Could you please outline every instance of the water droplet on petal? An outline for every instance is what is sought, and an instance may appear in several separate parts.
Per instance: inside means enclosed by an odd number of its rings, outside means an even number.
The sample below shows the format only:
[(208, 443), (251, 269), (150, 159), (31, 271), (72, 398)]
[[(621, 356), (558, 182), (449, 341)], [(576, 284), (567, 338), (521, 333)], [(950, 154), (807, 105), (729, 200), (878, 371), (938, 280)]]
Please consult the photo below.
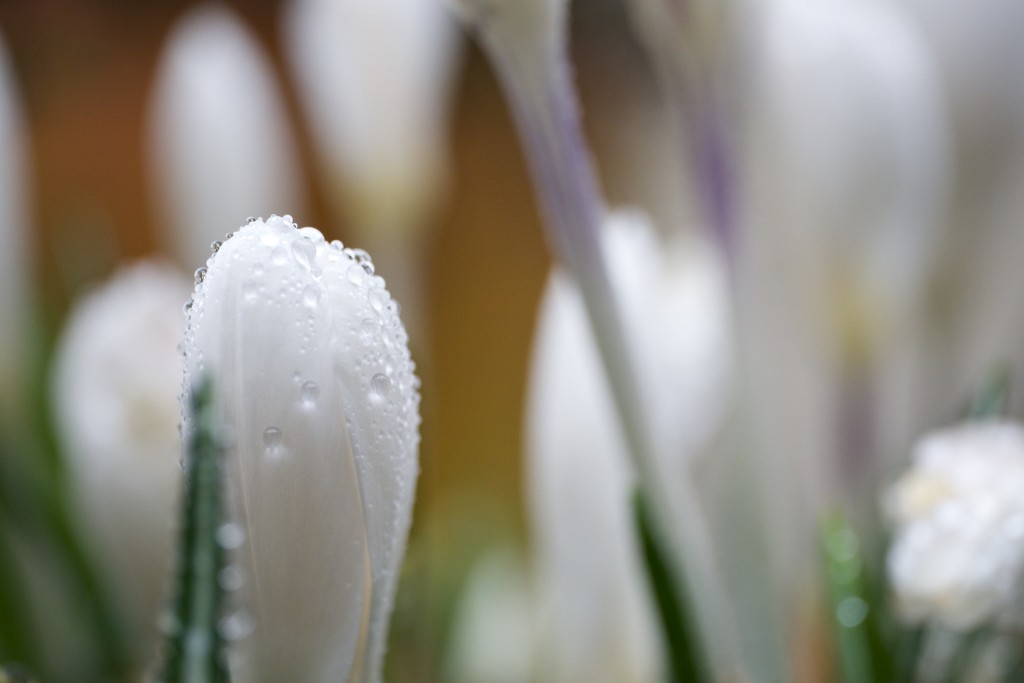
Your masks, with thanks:
[(283, 265), (287, 262), (288, 256), (287, 252), (283, 246), (277, 246), (271, 253), (270, 258), (272, 263), (279, 266)]
[(216, 540), (219, 546), (226, 550), (233, 550), (239, 548), (245, 540), (245, 534), (241, 527), (237, 524), (228, 522), (219, 527), (216, 533)]
[(360, 327), (360, 336), (364, 343), (368, 345), (373, 345), (377, 340), (379, 327), (376, 321), (370, 318), (367, 318), (362, 320)]
[(229, 592), (235, 591), (239, 589), (244, 585), (245, 577), (243, 570), (238, 565), (230, 565), (223, 568), (218, 575), (218, 582), (222, 589)]
[(358, 264), (353, 263), (346, 271), (346, 277), (353, 284), (358, 286), (362, 284), (366, 276), (364, 269)]
[(214, 254), (218, 252), (222, 245), (222, 241), (218, 240), (211, 243), (211, 250)]
[(222, 619), (218, 625), (221, 636), (228, 641), (237, 641), (243, 639), (251, 633), (255, 625), (254, 621), (250, 615), (244, 610), (240, 610)]
[(282, 433), (280, 429), (274, 426), (270, 426), (264, 430), (262, 438), (265, 448), (265, 452), (268, 456), (275, 457), (279, 455), (282, 448)]
[(385, 310), (389, 299), (389, 295), (386, 290), (380, 289), (373, 289), (368, 292), (367, 298), (370, 304), (377, 312), (381, 312)]
[(320, 387), (316, 382), (308, 381), (303, 383), (300, 389), (300, 395), (303, 405), (308, 408), (316, 407), (315, 406), (320, 394)]
[(320, 231), (313, 227), (304, 227), (299, 229), (298, 230), (299, 234), (311, 241), (314, 245), (326, 241), (323, 235)]
[(370, 382), (370, 398), (375, 401), (381, 401), (385, 399), (391, 388), (391, 381), (388, 376), (382, 373), (377, 373), (372, 378)]
[(293, 258), (304, 268), (308, 270), (312, 268), (315, 258), (316, 252), (316, 248), (309, 240), (300, 238), (291, 243), (291, 250)]
[(199, 267), (194, 273), (194, 281), (195, 285), (201, 284), (205, 279), (206, 275), (208, 271), (206, 267)]
[(303, 301), (305, 305), (314, 308), (319, 305), (322, 295), (320, 288), (314, 285), (309, 285), (303, 289)]
[(243, 283), (242, 288), (243, 300), (247, 303), (254, 303), (258, 297), (260, 285), (258, 281), (252, 280), (248, 280)]

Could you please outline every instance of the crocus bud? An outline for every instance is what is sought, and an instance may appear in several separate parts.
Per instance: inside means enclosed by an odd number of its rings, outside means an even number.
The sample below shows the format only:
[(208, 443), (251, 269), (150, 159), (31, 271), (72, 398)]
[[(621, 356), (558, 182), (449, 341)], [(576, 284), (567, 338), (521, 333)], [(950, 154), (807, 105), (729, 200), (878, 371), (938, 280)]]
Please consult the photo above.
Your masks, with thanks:
[(176, 514), (175, 503), (180, 480), (177, 394), (181, 375), (180, 344), (183, 338), (181, 304), (189, 290), (189, 279), (182, 273), (167, 266), (144, 262), (122, 269), (98, 290), (86, 296), (75, 307), (58, 344), (53, 379), (56, 424), (65, 455), (81, 527), (110, 596), (121, 614), (135, 665), (144, 666), (155, 654), (158, 615), (170, 571)]
[(1010, 618), (1020, 624), (1021, 602), (1020, 586), (1024, 575), (1024, 426), (1010, 422), (995, 421), (968, 423), (927, 435), (916, 444), (910, 470), (888, 491), (884, 506), (894, 525), (894, 540), (888, 556), (888, 575), (899, 606), (910, 621), (931, 620), (962, 631)]
[(342, 181), (336, 188), (332, 183), (331, 197), (341, 197), (355, 219), (354, 228), (369, 232), (383, 230), (403, 236), (423, 222), (424, 212), (433, 204), (443, 174), (445, 123), (457, 34), (441, 0), (292, 0), (286, 7), (283, 40), (309, 121), (319, 140), (330, 178)]
[[(528, 477), (539, 594), (547, 630), (539, 640), (540, 662), (546, 680), (570, 683), (593, 681), (625, 683), (659, 680), (660, 658), (657, 628), (632, 516), (635, 477), (610, 390), (578, 288), (562, 271), (556, 271), (550, 279), (539, 316), (528, 394), (527, 419)], [(727, 288), (722, 266), (709, 245), (682, 238), (664, 247), (642, 216), (620, 213), (607, 220), (604, 242), (615, 289), (621, 297), (626, 324), (646, 391), (644, 409), (663, 457), (658, 467), (674, 500), (688, 495), (682, 482), (693, 476), (692, 461), (722, 425), (731, 363)], [(695, 566), (707, 558), (686, 557)]]
[(298, 206), (302, 198), (301, 175), (282, 95), (267, 54), (236, 13), (224, 6), (205, 5), (187, 12), (170, 31), (157, 73), (149, 114), (149, 136), (153, 194), (158, 201), (162, 225), (168, 229), (168, 242), (184, 263), (192, 267), (206, 259), (210, 243), (223, 235), (225, 227), (280, 205)]
[(231, 443), (226, 463), (228, 520), (219, 538), (235, 557), (223, 576), (225, 588), (233, 589), (237, 611), (225, 617), (225, 637), (237, 639), (230, 657), (234, 681), (379, 681), (389, 617), (409, 526), (417, 471), (419, 385), (398, 310), (365, 252), (327, 243), (315, 228), (296, 229), (288, 215), (252, 221), (227, 238), (196, 276), (197, 286), (189, 307), (185, 346), (185, 390), (207, 375), (212, 380), (216, 405)]

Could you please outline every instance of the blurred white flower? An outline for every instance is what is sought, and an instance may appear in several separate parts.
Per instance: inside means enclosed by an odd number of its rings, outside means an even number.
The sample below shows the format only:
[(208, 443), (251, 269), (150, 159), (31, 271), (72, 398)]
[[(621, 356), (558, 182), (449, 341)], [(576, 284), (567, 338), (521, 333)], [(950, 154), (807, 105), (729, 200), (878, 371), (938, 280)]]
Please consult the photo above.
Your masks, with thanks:
[[(934, 331), (931, 337), (934, 358), (929, 369), (931, 383), (922, 390), (927, 395), (948, 396), (950, 403), (973, 391), (980, 377), (989, 374), (995, 364), (1012, 361), (1017, 376), (1024, 373), (1024, 269), (1019, 268), (1019, 256), (1024, 250), (1024, 230), (1020, 229), (1024, 206), (1024, 152), (1024, 83), (1019, 66), (1024, 60), (1024, 44), (1018, 38), (1024, 22), (1024, 5), (1014, 0), (981, 0), (965, 5), (954, 0), (909, 0), (906, 5), (920, 22), (941, 70), (955, 137), (956, 181), (950, 192), (951, 208), (947, 218), (951, 234), (945, 245), (940, 284), (937, 289)], [(929, 416), (933, 422), (950, 414), (950, 405), (938, 405)]]
[[(549, 282), (539, 315), (529, 387), (527, 411), (528, 486), (543, 622), (548, 627), (539, 639), (539, 663), (550, 680), (571, 683), (586, 681), (633, 682), (658, 680), (661, 666), (658, 633), (635, 532), (631, 501), (635, 484), (626, 444), (579, 290), (567, 275), (556, 269)], [(623, 303), (625, 328), (636, 354), (636, 364), (645, 388), (645, 412), (663, 460), (657, 464), (669, 492), (691, 495), (675, 484), (693, 477), (692, 458), (703, 450), (722, 425), (732, 361), (729, 308), (725, 277), (711, 247), (685, 236), (663, 246), (642, 216), (620, 212), (609, 217), (604, 238), (613, 284)]]
[(56, 424), (66, 460), (82, 530), (110, 595), (123, 617), (136, 665), (144, 666), (155, 653), (158, 614), (169, 580), (180, 475), (178, 426), (180, 418), (178, 403), (182, 365), (179, 347), (185, 329), (181, 306), (189, 291), (189, 280), (183, 273), (162, 264), (143, 262), (121, 269), (103, 286), (77, 303), (63, 332), (57, 348), (52, 388)]
[(308, 118), (316, 136), (330, 182), (328, 195), (349, 211), (362, 239), (375, 231), (387, 231), (403, 237), (421, 226), (436, 197), (444, 176), (447, 109), (458, 34), (441, 0), (293, 0), (285, 6), (283, 41)]
[(410, 522), (418, 462), (419, 389), (398, 309), (364, 251), (342, 249), (340, 242), (327, 243), (315, 228), (295, 229), (289, 216), (252, 221), (226, 240), (196, 277), (200, 281), (188, 310), (185, 389), (207, 373), (212, 378), (216, 402), (233, 441), (226, 464), (229, 518), (220, 539), (227, 549), (238, 548), (226, 580), (238, 595), (239, 610), (224, 621), (226, 636), (240, 640), (232, 649), (233, 679), (242, 683), (257, 681), (379, 681), (387, 628)]
[(266, 212), (279, 205), (299, 206), (303, 197), (300, 170), (282, 96), (268, 56), (234, 11), (220, 4), (205, 4), (188, 12), (171, 29), (158, 70), (149, 112), (149, 129), (152, 193), (161, 212), (161, 223), (169, 230), (168, 241), (186, 266), (205, 261), (211, 242), (224, 236), (224, 226), (237, 225), (251, 215)]
[(888, 556), (888, 575), (899, 606), (909, 620), (932, 620), (963, 632), (996, 620), (1018, 617), (1021, 609), (1020, 585), (1024, 575), (1024, 426), (1007, 421), (968, 423), (926, 435), (914, 448), (912, 468), (889, 490), (884, 504), (894, 526), (894, 540)]
[(940, 83), (932, 58), (916, 28), (896, 4), (880, 2), (774, 0), (764, 7), (747, 106), (750, 116), (743, 178), (749, 198), (741, 243), (740, 313), (750, 401), (765, 486), (774, 508), (769, 512), (779, 573), (792, 591), (806, 593), (809, 554), (823, 506), (861, 500), (877, 485), (887, 456), (904, 451), (921, 428), (913, 391), (919, 370), (917, 349), (924, 334), (923, 314), (943, 237), (943, 218), (951, 176), (948, 121)]
[(487, 554), (474, 564), (456, 605), (451, 634), (451, 648), (448, 655), (448, 680), (458, 683), (530, 683), (535, 664), (535, 650), (538, 639), (538, 605), (526, 569), (517, 555), (509, 550), (496, 550)]
[(13, 418), (9, 415), (24, 398), (18, 387), (24, 379), (23, 374), (27, 337), (26, 331), (29, 264), (28, 251), (28, 172), (24, 122), (20, 98), (5, 44), (0, 35), (0, 207), (3, 207), (4, 218), (0, 223), (0, 237), (4, 246), (0, 251), (0, 423)]

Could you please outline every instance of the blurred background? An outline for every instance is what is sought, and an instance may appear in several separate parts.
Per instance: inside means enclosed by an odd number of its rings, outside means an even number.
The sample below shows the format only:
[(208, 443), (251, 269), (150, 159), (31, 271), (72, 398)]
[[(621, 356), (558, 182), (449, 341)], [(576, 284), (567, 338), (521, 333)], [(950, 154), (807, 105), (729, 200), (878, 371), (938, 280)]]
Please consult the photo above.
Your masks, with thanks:
[[(157, 376), (143, 351), (148, 333), (169, 353), (192, 278), (213, 243), (254, 215), (284, 214), (369, 253), (402, 307), (422, 385), (421, 467), (412, 534), (393, 623), (387, 681), (487, 681), (464, 671), (507, 672), (492, 683), (517, 683), (533, 637), (515, 593), (534, 544), (524, 452), (531, 356), (539, 307), (552, 264), (529, 176), (503, 94), (485, 57), (452, 18), (426, 1), (376, 16), (371, 4), (322, 0), (121, 3), (113, 0), (10, 0), (0, 3), (0, 217), (0, 323), (0, 662), (19, 661), (53, 683), (110, 680), (111, 662), (126, 660), (116, 644), (146, 632), (151, 608), (135, 615), (129, 602), (155, 600), (117, 553), (152, 542), (152, 526), (120, 527), (146, 495), (145, 477), (177, 477), (177, 378)], [(822, 511), (838, 503), (867, 528), (877, 527), (883, 485), (895, 478), (920, 433), (959, 419), (981, 386), (1024, 371), (1024, 74), (1018, 38), (1024, 16), (1013, 0), (985, 0), (976, 11), (955, 0), (834, 1), (835, 13), (798, 0), (721, 3), (727, 17), (695, 8), (697, 88), (660, 88), (671, 64), (649, 57), (622, 0), (576, 0), (571, 11), (571, 49), (588, 138), (609, 207), (642, 207), (661, 237), (701, 234), (707, 216), (685, 134), (708, 111), (732, 139), (740, 247), (728, 267), (730, 345), (721, 353), (736, 365), (730, 407), (708, 418), (716, 458), (698, 461), (698, 486), (740, 602), (761, 635), (778, 626), (793, 680), (830, 680), (814, 535)], [(1009, 414), (1021, 415), (1020, 391), (1003, 397)], [(747, 597), (786, 602), (777, 613)], [(651, 672), (606, 681), (648, 683)], [(704, 419), (698, 400), (687, 418)], [(161, 456), (136, 463), (138, 450)], [(154, 547), (157, 568), (169, 550)]]
[[(486, 547), (525, 543), (522, 486), (522, 421), (527, 364), (537, 307), (549, 263), (532, 191), (502, 94), (480, 52), (452, 21), (448, 84), (435, 97), (447, 100), (436, 196), (409, 229), (423, 278), (410, 286), (418, 298), (411, 344), (423, 384), (422, 465), (407, 572), (394, 625), (394, 638), (411, 640), (419, 655), (392, 680), (432, 680), (441, 674), (445, 630), (455, 592), (472, 560)], [(391, 283), (389, 258), (365, 244), (353, 223), (350, 185), (322, 168), (322, 141), (310, 127), (282, 41), (287, 2), (263, 1), (208, 4), (172, 1), (125, 3), (101, 0), (0, 3), (0, 30), (22, 116), (18, 140), (25, 153), (25, 284), (33, 326), (30, 342), (32, 414), (50, 415), (51, 362), (57, 338), (74, 301), (101, 285), (122, 265), (140, 259), (166, 260), (189, 274), (203, 263), (186, 260), (196, 252), (176, 248), (183, 241), (159, 191), (152, 132), (161, 61), (177, 23), (199, 8), (218, 7), (248, 33), (280, 96), (281, 121), (297, 170), (292, 193), (299, 205), (246, 208), (199, 242), (200, 248), (243, 223), (249, 214), (291, 213), (299, 224), (317, 226), (327, 238), (372, 251), (379, 272)], [(671, 181), (657, 172), (658, 166), (671, 162), (671, 151), (658, 141), (666, 126), (655, 106), (653, 78), (626, 22), (625, 9), (615, 0), (590, 0), (574, 8), (574, 48), (590, 131), (609, 196), (616, 202), (644, 203), (670, 217), (675, 210)], [(72, 648), (68, 662), (29, 662), (49, 680), (83, 680), (89, 660)], [(55, 453), (50, 419), (47, 475), (63, 479), (65, 467)], [(77, 600), (74, 587), (49, 597), (59, 602)], [(214, 155), (233, 151), (213, 145), (207, 149), (211, 166), (220, 164)], [(374, 64), (362, 63), (370, 78), (376, 78)], [(19, 653), (0, 649), (0, 661)], [(242, 143), (273, 146), (273, 140)]]

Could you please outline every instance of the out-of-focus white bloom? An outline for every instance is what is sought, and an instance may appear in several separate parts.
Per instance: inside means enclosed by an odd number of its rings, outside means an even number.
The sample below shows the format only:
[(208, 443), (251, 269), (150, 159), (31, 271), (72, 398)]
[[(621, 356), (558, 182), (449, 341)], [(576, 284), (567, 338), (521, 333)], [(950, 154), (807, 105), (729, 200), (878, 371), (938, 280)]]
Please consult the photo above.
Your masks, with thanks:
[(281, 205), (298, 206), (302, 198), (301, 177), (282, 97), (269, 60), (257, 41), (234, 12), (221, 5), (204, 5), (187, 13), (171, 30), (160, 64), (150, 107), (149, 131), (153, 193), (161, 209), (163, 222), (171, 232), (169, 240), (185, 264), (201, 263), (209, 253), (209, 244), (224, 235), (224, 228)]
[(23, 397), (10, 394), (17, 394), (25, 358), (20, 356), (25, 350), (25, 323), (28, 268), (28, 202), (27, 155), (24, 143), (25, 133), (20, 99), (4, 42), (0, 36), (0, 205), (3, 209), (4, 218), (0, 223), (0, 240), (4, 245), (0, 252), (0, 424)]
[(321, 146), (331, 182), (329, 196), (338, 197), (355, 218), (354, 228), (366, 231), (395, 231), (399, 237), (421, 226), (443, 180), (448, 99), (458, 36), (441, 0), (293, 0), (285, 7), (284, 43), (309, 120)]
[(212, 377), (215, 400), (234, 443), (226, 461), (229, 522), (222, 530), (222, 545), (235, 551), (229, 579), (242, 607), (224, 622), (227, 635), (241, 640), (233, 647), (233, 679), (241, 683), (290, 680), (316, 682), (378, 681), (386, 642), (386, 631), (409, 527), (418, 462), (419, 389), (398, 309), (364, 251), (342, 249), (340, 242), (327, 243), (315, 228), (295, 229), (289, 216), (252, 221), (223, 243), (196, 277), (200, 281), (189, 308), (186, 336), (186, 390), (206, 374)]
[(55, 416), (83, 528), (111, 596), (122, 613), (129, 637), (136, 640), (133, 655), (141, 667), (155, 654), (157, 618), (170, 572), (180, 472), (178, 463), (180, 410), (177, 403), (182, 367), (179, 345), (183, 338), (182, 303), (190, 290), (187, 276), (167, 266), (144, 262), (120, 270), (104, 286), (77, 303), (58, 344), (52, 385)]
[[(635, 484), (627, 447), (581, 297), (573, 281), (558, 270), (552, 276), (542, 304), (535, 341), (527, 408), (528, 481), (543, 620), (549, 630), (540, 639), (539, 662), (552, 681), (657, 681), (660, 665), (657, 631), (635, 532), (631, 502)], [(669, 491), (675, 491), (672, 481), (692, 477), (691, 461), (721, 426), (731, 366), (728, 300), (724, 276), (711, 248), (685, 237), (663, 246), (642, 216), (623, 213), (609, 217), (605, 238), (611, 277), (623, 304), (624, 319), (646, 393), (645, 410), (664, 461), (658, 463)]]
[(1020, 581), (1024, 578), (1024, 427), (1016, 423), (995, 421), (968, 423), (927, 435), (914, 448), (912, 468), (888, 491), (885, 508), (895, 527), (894, 541), (888, 556), (889, 578), (900, 608), (910, 620), (932, 619), (954, 629), (965, 631), (989, 622), (1020, 616)]
[(511, 551), (493, 551), (474, 565), (467, 580), (454, 615), (448, 665), (449, 679), (456, 683), (528, 683), (533, 680), (532, 674), (535, 664), (535, 650), (537, 643), (537, 602), (525, 568)]
[(756, 409), (754, 428), (766, 486), (775, 509), (770, 517), (781, 575), (793, 591), (806, 592), (809, 551), (823, 506), (833, 504), (842, 492), (852, 498), (864, 496), (881, 474), (880, 459), (904, 451), (920, 428), (912, 395), (918, 369), (915, 347), (924, 333), (922, 315), (943, 235), (943, 214), (951, 175), (947, 117), (938, 76), (923, 40), (896, 4), (877, 2), (774, 0), (765, 6), (747, 110), (751, 116), (743, 177), (749, 201), (741, 244), (741, 310), (750, 402)]
[(930, 337), (935, 355), (930, 372), (931, 384), (922, 391), (928, 395), (949, 397), (947, 405), (932, 406), (931, 421), (950, 415), (951, 404), (970, 392), (994, 365), (1011, 361), (1018, 376), (1024, 371), (1024, 269), (1019, 268), (1019, 254), (1024, 252), (1024, 235), (1020, 218), (1024, 210), (1024, 120), (1024, 81), (1019, 66), (1024, 60), (1024, 44), (1018, 38), (1024, 21), (1024, 5), (1014, 0), (980, 0), (968, 6), (954, 0), (910, 0), (905, 3), (919, 21), (941, 69), (955, 136), (956, 178), (948, 220), (952, 232), (945, 245), (941, 285), (937, 289), (934, 331)]

